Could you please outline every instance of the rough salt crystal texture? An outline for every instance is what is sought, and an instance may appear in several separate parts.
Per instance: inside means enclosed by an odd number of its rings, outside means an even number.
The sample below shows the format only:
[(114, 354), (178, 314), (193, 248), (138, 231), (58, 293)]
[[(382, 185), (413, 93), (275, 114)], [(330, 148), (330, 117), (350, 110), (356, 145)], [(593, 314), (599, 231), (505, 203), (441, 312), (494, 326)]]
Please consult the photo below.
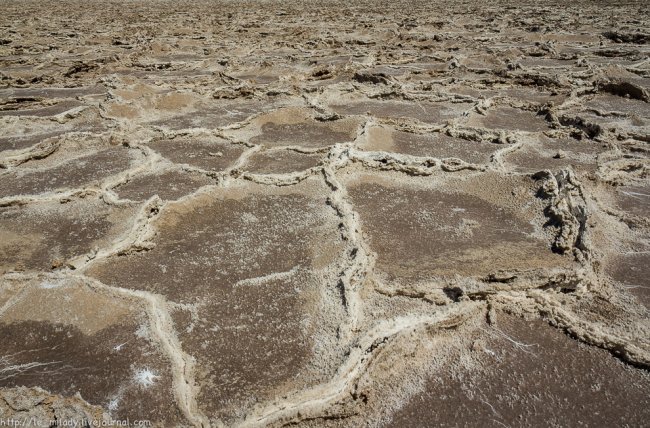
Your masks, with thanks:
[(100, 424), (147, 420), (154, 426), (250, 426), (355, 427), (577, 425), (644, 426), (650, 418), (650, 219), (650, 69), (648, 63), (650, 18), (646, 3), (566, 2), (357, 2), (145, 2), (8, 2), (0, 19), (0, 420), (32, 420), (44, 426), (74, 422)]

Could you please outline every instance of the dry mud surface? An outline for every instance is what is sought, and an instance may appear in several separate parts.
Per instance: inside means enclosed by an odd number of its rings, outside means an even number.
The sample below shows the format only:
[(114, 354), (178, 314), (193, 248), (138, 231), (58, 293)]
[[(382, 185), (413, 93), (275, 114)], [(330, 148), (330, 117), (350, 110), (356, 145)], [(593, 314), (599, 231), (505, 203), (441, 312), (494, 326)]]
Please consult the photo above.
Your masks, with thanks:
[(650, 417), (650, 16), (647, 3), (581, 2), (320, 2), (4, 2), (0, 21), (0, 416), (57, 426), (73, 420), (107, 424), (145, 419), (155, 426), (303, 427), (412, 426), (647, 426)]

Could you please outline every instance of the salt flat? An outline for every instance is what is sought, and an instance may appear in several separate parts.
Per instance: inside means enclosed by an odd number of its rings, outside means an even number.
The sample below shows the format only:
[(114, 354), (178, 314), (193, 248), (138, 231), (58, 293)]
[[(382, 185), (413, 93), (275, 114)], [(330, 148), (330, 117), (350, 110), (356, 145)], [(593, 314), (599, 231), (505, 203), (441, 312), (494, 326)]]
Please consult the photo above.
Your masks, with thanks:
[(650, 148), (650, 14), (645, 2), (411, 1), (407, 2), (131, 1), (65, 2), (3, 2), (0, 27), (0, 423), (18, 420), (45, 427), (81, 422), (118, 426), (144, 421), (149, 426), (257, 426), (345, 427), (368, 426), (646, 426), (650, 417)]

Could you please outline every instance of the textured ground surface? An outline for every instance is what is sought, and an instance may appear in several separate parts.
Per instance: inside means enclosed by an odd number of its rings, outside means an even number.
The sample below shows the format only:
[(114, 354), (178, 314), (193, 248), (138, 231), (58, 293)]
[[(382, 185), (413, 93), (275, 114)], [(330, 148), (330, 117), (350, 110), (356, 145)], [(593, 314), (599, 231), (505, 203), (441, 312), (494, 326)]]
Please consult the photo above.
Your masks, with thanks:
[(650, 15), (644, 2), (501, 3), (416, 1), (407, 3), (215, 2), (17, 2), (3, 2), (0, 19), (0, 417), (48, 422), (146, 420), (155, 426), (535, 426), (647, 426), (650, 416)]

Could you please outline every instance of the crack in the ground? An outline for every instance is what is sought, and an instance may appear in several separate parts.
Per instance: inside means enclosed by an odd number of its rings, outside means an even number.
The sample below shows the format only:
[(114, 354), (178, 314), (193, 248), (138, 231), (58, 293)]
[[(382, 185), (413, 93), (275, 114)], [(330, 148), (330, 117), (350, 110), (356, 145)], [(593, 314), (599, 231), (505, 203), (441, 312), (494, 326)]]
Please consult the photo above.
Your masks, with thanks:
[[(507, 159), (533, 145), (533, 135), (610, 144), (611, 158), (597, 161), (596, 182), (617, 184), (644, 183), (649, 168), (645, 158), (632, 156), (619, 149), (625, 138), (647, 143), (650, 139), (642, 130), (625, 130), (616, 125), (601, 125), (591, 117), (623, 120), (632, 114), (584, 107), (584, 99), (606, 93), (648, 103), (647, 91), (637, 84), (601, 79), (601, 66), (576, 56), (576, 70), (566, 77), (541, 73), (539, 67), (525, 67), (513, 60), (494, 68), (465, 65), (469, 57), (453, 48), (441, 56), (429, 55), (430, 59), (446, 67), (446, 72), (461, 71), (474, 74), (477, 80), (468, 87), (482, 89), (493, 84), (518, 83), (527, 88), (535, 86), (565, 96), (558, 104), (523, 100), (513, 95), (469, 95), (445, 93), (445, 87), (456, 83), (456, 79), (418, 66), (388, 66), (398, 72), (402, 67), (428, 76), (428, 82), (406, 82), (372, 68), (381, 65), (387, 58), (360, 55), (341, 66), (324, 69), (302, 81), (288, 79), (266, 88), (220, 71), (212, 73), (200, 91), (192, 81), (173, 85), (157, 82), (156, 90), (170, 90), (189, 96), (211, 94), (216, 99), (246, 98), (274, 105), (213, 129), (189, 126), (177, 129), (117, 118), (110, 111), (111, 104), (127, 102), (113, 90), (93, 107), (109, 129), (93, 135), (114, 139), (143, 154), (130, 167), (92, 184), (29, 195), (14, 195), (0, 198), (0, 207), (20, 207), (43, 202), (61, 203), (76, 199), (98, 199), (111, 206), (124, 206), (134, 202), (118, 197), (122, 185), (151, 174), (176, 171), (200, 174), (213, 180), (173, 201), (178, 204), (249, 181), (264, 186), (291, 187), (314, 177), (328, 187), (327, 206), (335, 212), (344, 248), (334, 277), (347, 318), (341, 321), (342, 342), (349, 345), (349, 353), (331, 380), (289, 394), (280, 400), (259, 404), (241, 421), (240, 426), (265, 426), (278, 423), (291, 424), (303, 420), (345, 417), (331, 408), (333, 404), (355, 395), (355, 382), (369, 370), (378, 351), (389, 346), (395, 336), (424, 327), (455, 327), (472, 317), (492, 318), (495, 306), (517, 310), (544, 319), (583, 342), (609, 350), (624, 361), (648, 370), (650, 366), (648, 331), (611, 333), (607, 327), (588, 319), (565, 303), (609, 289), (599, 268), (601, 254), (592, 246), (590, 226), (593, 217), (604, 213), (632, 225), (648, 227), (647, 219), (593, 201), (573, 169), (532, 173), (514, 171)], [(578, 267), (550, 269), (497, 271), (481, 278), (428, 279), (409, 286), (379, 280), (375, 274), (376, 255), (365, 238), (360, 217), (340, 176), (342, 169), (356, 168), (369, 171), (386, 171), (398, 177), (496, 173), (505, 176), (529, 176), (539, 180), (540, 194), (548, 203), (545, 214), (555, 230), (554, 251), (574, 255)], [(58, 278), (76, 278), (103, 293), (144, 303), (152, 335), (168, 358), (172, 370), (175, 399), (187, 420), (196, 427), (222, 424), (201, 410), (194, 357), (182, 346), (169, 311), (174, 308), (188, 309), (196, 319), (196, 308), (169, 301), (162, 295), (106, 285), (84, 273), (95, 263), (154, 248), (158, 220), (170, 204), (154, 196), (140, 204), (127, 232), (107, 245), (65, 261), (63, 267), (51, 274)], [(299, 95), (299, 108), (309, 109), (309, 118), (321, 124), (356, 118), (361, 121), (354, 138), (325, 147), (305, 147), (297, 143), (272, 147), (273, 152), (323, 155), (318, 165), (287, 173), (257, 173), (247, 169), (252, 157), (270, 147), (233, 136), (233, 132), (254, 126), (257, 120), (295, 104), (275, 103), (274, 99)], [(361, 148), (373, 126), (423, 135), (436, 132), (468, 142), (495, 145), (488, 161), (474, 163), (462, 158), (427, 156)], [(375, 117), (374, 113), (342, 114), (329, 106), (327, 90), (363, 96), (363, 100), (410, 102), (426, 113), (425, 103), (448, 103), (458, 110), (452, 118), (433, 125), (414, 117)], [(221, 139), (244, 150), (224, 168), (213, 170), (167, 159), (148, 144), (157, 138), (186, 138)], [(43, 160), (63, 150), (60, 140), (53, 138), (24, 149), (4, 151), (0, 156), (1, 177), (18, 170), (37, 171), (29, 162)], [(417, 308), (409, 316), (372, 322), (366, 311), (365, 291), (387, 298), (421, 300), (430, 304), (425, 315)], [(485, 120), (502, 106), (532, 115), (549, 129), (533, 132), (501, 129), (467, 123), (469, 116)], [(90, 110), (90, 106), (71, 108), (47, 120), (64, 125)], [(352, 82), (333, 83), (327, 88), (311, 86), (314, 78), (350, 74)], [(295, 275), (295, 269), (240, 281), (234, 287)], [(67, 69), (68, 77), (96, 73), (105, 65), (81, 65)], [(560, 44), (548, 42), (534, 47), (542, 55), (558, 57)], [(647, 77), (647, 60), (620, 67), (628, 72)], [(105, 79), (104, 85), (116, 89), (129, 87), (116, 76)], [(139, 63), (139, 53), (127, 57), (141, 69), (157, 65)], [(20, 292), (0, 308), (0, 314), (23, 296)], [(67, 137), (81, 139), (93, 133), (68, 132)], [(296, 50), (308, 56), (312, 52), (301, 47)], [(213, 91), (216, 83), (226, 84)]]

